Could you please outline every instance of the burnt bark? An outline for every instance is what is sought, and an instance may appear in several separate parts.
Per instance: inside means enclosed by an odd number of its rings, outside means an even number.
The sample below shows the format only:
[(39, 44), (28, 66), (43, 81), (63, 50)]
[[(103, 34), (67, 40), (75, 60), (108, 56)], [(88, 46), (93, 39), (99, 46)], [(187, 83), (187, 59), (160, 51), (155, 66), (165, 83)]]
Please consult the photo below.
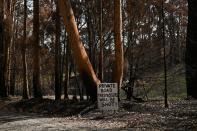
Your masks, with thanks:
[(5, 1), (1, 0), (0, 1), (0, 97), (6, 97), (8, 96), (7, 91), (7, 89), (5, 85), (5, 74), (4, 76), (5, 69), (4, 64), (5, 66), (4, 61), (5, 58), (4, 53), (5, 44), (4, 35), (4, 5), (3, 7), (4, 3), (3, 2)]
[(99, 47), (100, 45), (99, 59), (99, 72), (98, 76), (101, 81), (103, 81), (103, 50), (104, 46), (103, 43), (104, 45), (103, 40), (103, 4), (102, 0), (100, 0), (100, 20), (99, 18), (100, 22), (99, 20), (100, 24), (100, 29), (99, 33), (101, 34), (99, 34), (100, 40), (100, 44)]
[(22, 56), (23, 72), (23, 99), (29, 99), (29, 91), (28, 82), (27, 73), (27, 69), (26, 54), (26, 27), (27, 11), (27, 2), (28, 1), (24, 0), (24, 21), (23, 25), (24, 23), (23, 36), (22, 51)]
[(40, 49), (39, 40), (40, 42), (39, 35), (39, 0), (33, 0), (33, 36), (34, 40), (33, 38), (34, 45), (33, 52), (34, 52), (33, 57), (33, 87), (34, 97), (37, 98), (42, 98), (41, 88), (40, 79), (40, 57), (39, 59), (40, 55)]
[(60, 79), (61, 75), (60, 77), (61, 72), (60, 74), (61, 70), (60, 72), (61, 69), (60, 58), (61, 60), (60, 56), (61, 58), (60, 45), (60, 30), (61, 32), (60, 25), (60, 20), (59, 11), (59, 7), (57, 1), (57, 0), (56, 1), (56, 31), (55, 35), (56, 33), (55, 46), (55, 100), (60, 100), (61, 98), (61, 77)]
[(195, 0), (188, 0), (188, 23), (187, 34), (186, 51), (185, 64), (186, 62), (186, 79), (187, 93), (188, 97), (190, 97), (197, 98), (197, 56), (196, 58), (197, 54), (197, 19), (197, 1)]
[(64, 99), (68, 99), (68, 91), (70, 74), (69, 72), (70, 72), (69, 68), (69, 64), (70, 52), (71, 54), (70, 50), (69, 41), (67, 37), (66, 50), (66, 60), (65, 65), (66, 63), (65, 68), (65, 74), (64, 89)]

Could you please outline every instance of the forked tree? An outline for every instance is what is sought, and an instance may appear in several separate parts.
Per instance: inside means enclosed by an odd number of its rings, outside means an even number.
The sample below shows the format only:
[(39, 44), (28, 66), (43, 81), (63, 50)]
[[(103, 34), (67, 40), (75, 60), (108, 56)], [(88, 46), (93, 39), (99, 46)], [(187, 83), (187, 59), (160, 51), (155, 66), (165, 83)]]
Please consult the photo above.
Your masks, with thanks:
[(70, 47), (73, 53), (73, 58), (74, 56), (77, 66), (78, 70), (82, 78), (88, 94), (90, 95), (91, 99), (91, 100), (96, 101), (97, 97), (97, 86), (100, 82), (100, 81), (97, 77), (90, 62), (89, 58), (84, 47), (81, 39), (79, 33), (75, 19), (73, 11), (71, 5), (70, 0), (59, 0), (58, 2), (60, 10), (60, 14), (62, 15), (64, 24), (65, 24), (66, 30), (68, 34), (69, 41)]

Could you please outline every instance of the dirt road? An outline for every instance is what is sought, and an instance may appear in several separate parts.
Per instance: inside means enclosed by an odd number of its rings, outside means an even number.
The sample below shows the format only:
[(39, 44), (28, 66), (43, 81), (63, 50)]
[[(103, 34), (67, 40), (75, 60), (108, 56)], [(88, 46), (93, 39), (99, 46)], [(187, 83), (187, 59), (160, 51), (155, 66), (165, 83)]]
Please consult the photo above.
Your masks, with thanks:
[(49, 117), (49, 118), (42, 116), (35, 115), (31, 114), (23, 114), (4, 112), (0, 111), (0, 131), (36, 131), (47, 131), (45, 130), (55, 131), (60, 130), (58, 131), (73, 130), (81, 130), (85, 131), (96, 130), (104, 130), (108, 129), (115, 130), (119, 130), (125, 126), (126, 126), (126, 124), (122, 122), (114, 122), (110, 120), (102, 121), (104, 120), (89, 120), (85, 118), (77, 117), (71, 117), (59, 118), (61, 117), (53, 118)]
[(107, 113), (103, 114), (97, 110), (94, 110), (82, 116), (60, 117), (61, 116), (55, 117), (44, 115), (39, 115), (31, 113), (18, 113), (10, 111), (0, 111), (0, 131), (38, 131), (45, 130), (54, 131), (61, 130), (59, 131), (71, 130), (75, 130), (73, 131), (80, 130), (86, 131), (97, 130), (125, 130), (123, 131), (130, 130), (178, 130), (182, 131), (186, 130), (197, 131), (197, 101), (176, 101), (170, 103), (170, 108), (167, 109), (163, 108), (162, 102), (153, 102), (137, 103), (127, 102), (122, 104), (120, 110), (115, 113)]

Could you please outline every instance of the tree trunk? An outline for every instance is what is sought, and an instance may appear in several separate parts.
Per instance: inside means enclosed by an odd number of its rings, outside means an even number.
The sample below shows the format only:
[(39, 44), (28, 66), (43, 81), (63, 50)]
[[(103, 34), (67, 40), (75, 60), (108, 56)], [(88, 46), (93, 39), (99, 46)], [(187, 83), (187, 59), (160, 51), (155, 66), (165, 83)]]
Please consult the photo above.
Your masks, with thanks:
[(28, 82), (27, 73), (27, 69), (26, 54), (26, 27), (27, 11), (27, 2), (28, 1), (24, 0), (24, 21), (23, 25), (24, 23), (23, 35), (22, 50), (22, 56), (23, 72), (23, 99), (29, 99), (29, 91)]
[[(10, 64), (12, 64), (10, 76), (10, 90), (9, 88), (10, 95), (14, 96), (15, 94), (15, 89), (16, 75), (16, 56), (14, 55), (13, 54), (11, 60), (12, 58), (12, 63)], [(15, 52), (15, 49), (13, 49), (13, 52)], [(15, 48), (14, 46), (13, 48)]]
[(170, 17), (169, 20), (170, 18), (169, 26), (169, 30), (170, 44), (170, 53), (169, 51), (170, 55), (170, 65), (172, 66), (177, 64), (176, 60), (177, 56), (177, 53), (176, 53), (178, 49), (178, 46), (176, 44), (176, 40), (175, 25), (176, 27), (175, 16), (174, 18), (173, 13), (171, 13), (169, 17)]
[(15, 19), (14, 23), (12, 40), (11, 53), (12, 51), (11, 60), (11, 66), (10, 81), (10, 95), (14, 96), (15, 95), (15, 91), (16, 77), (16, 54), (15, 56), (16, 50), (16, 42), (15, 40), (17, 39), (19, 27), (18, 26), (19, 22)]
[(100, 0), (100, 45), (99, 60), (99, 75), (98, 73), (99, 78), (101, 81), (102, 83), (103, 79), (103, 47), (104, 49), (103, 44), (103, 25), (102, 21), (103, 17), (103, 4), (102, 0)]
[(121, 0), (114, 0), (114, 30), (115, 52), (115, 74), (114, 79), (115, 81), (118, 85), (118, 94), (119, 96), (119, 91), (122, 83), (123, 75), (124, 60), (123, 51), (123, 46), (121, 41), (122, 29), (122, 19), (121, 4)]
[(163, 60), (164, 74), (164, 100), (165, 108), (168, 108), (168, 97), (167, 82), (167, 71), (166, 56), (166, 44), (165, 29), (165, 18), (164, 5), (164, 1), (162, 0), (161, 2), (161, 6), (162, 10), (161, 8), (162, 12), (161, 10), (162, 14), (162, 36), (163, 50)]
[(68, 94), (69, 80), (70, 77), (69, 73), (70, 75), (69, 70), (69, 65), (70, 51), (69, 41), (67, 37), (67, 41), (66, 45), (67, 43), (66, 50), (66, 61), (65, 70), (65, 74), (64, 89), (64, 99), (68, 99)]
[(4, 0), (0, 0), (0, 97), (7, 97), (8, 93), (7, 95), (7, 90), (5, 84), (5, 78), (4, 71), (5, 73), (4, 60), (5, 59), (4, 52), (5, 45), (4, 36), (4, 21), (3, 23), (4, 19)]
[(59, 11), (59, 7), (57, 1), (57, 0), (56, 1), (56, 31), (55, 46), (55, 100), (60, 100), (61, 98), (61, 84), (60, 73), (61, 75), (60, 71), (61, 73), (60, 68), (61, 70), (60, 63), (60, 30), (61, 32), (60, 25), (60, 20)]
[(134, 75), (135, 77), (134, 73), (135, 73), (133, 68), (134, 64), (134, 51), (133, 36), (133, 22), (131, 21), (134, 21), (134, 17), (132, 17), (132, 1), (127, 1), (128, 19), (129, 17), (128, 22), (129, 25), (130, 29), (129, 27), (128, 38), (128, 44), (129, 56), (128, 61), (129, 59), (129, 65), (130, 69), (129, 74), (129, 78), (128, 89), (126, 93), (127, 93), (127, 100), (131, 100), (131, 99), (133, 96), (133, 91), (135, 78)]
[(195, 0), (188, 0), (188, 24), (187, 35), (186, 52), (186, 77), (187, 93), (188, 97), (190, 97), (197, 98), (197, 56), (196, 58), (197, 54), (197, 19), (197, 1)]
[(12, 20), (13, 12), (12, 14), (11, 9), (12, 1), (10, 0), (6, 0), (4, 4), (5, 6), (3, 7), (5, 7), (4, 11), (5, 9), (5, 14), (6, 16), (4, 20), (5, 26), (4, 24), (5, 40), (4, 55), (5, 55), (4, 58), (4, 73), (6, 90), (8, 91), (9, 83), (9, 64), (10, 60), (9, 58), (10, 54), (11, 36), (12, 29), (13, 19)]
[(93, 61), (93, 50), (92, 52), (93, 46), (93, 33), (92, 29), (93, 31), (92, 27), (92, 23), (91, 19), (92, 19), (90, 11), (91, 11), (90, 8), (92, 3), (89, 3), (92, 1), (87, 1), (87, 8), (86, 6), (87, 10), (87, 14), (86, 18), (87, 24), (88, 40), (88, 45), (89, 49), (88, 47), (88, 53), (91, 64)]
[(156, 55), (159, 57), (156, 57), (157, 61), (156, 59), (158, 66), (162, 65), (163, 60), (162, 62), (163, 57), (162, 52), (163, 47), (162, 42), (162, 38), (163, 40), (162, 35), (163, 35), (162, 30), (163, 27), (161, 26), (163, 26), (162, 21), (162, 8), (159, 6), (157, 6), (158, 17), (157, 15), (158, 19), (157, 19), (158, 21), (157, 26), (158, 24), (157, 29), (157, 40), (156, 38), (157, 42), (155, 42), (154, 47), (155, 56)]
[(134, 66), (134, 47), (132, 37), (133, 39), (132, 34), (132, 27), (133, 25), (130, 19), (129, 21), (130, 29), (128, 37), (129, 37), (129, 42), (128, 40), (130, 55), (129, 57), (131, 57), (127, 59), (129, 59), (129, 65), (130, 69), (129, 76), (129, 81), (128, 86), (129, 84), (128, 88), (127, 99), (130, 100), (133, 96), (133, 91), (135, 79), (135, 72), (133, 68)]
[(75, 20), (74, 14), (69, 0), (59, 0), (60, 12), (63, 17), (64, 24), (65, 24), (69, 39), (69, 43), (73, 52), (73, 55), (75, 59), (76, 63), (78, 67), (78, 71), (79, 71), (82, 77), (84, 83), (91, 97), (91, 100), (96, 101), (97, 99), (97, 87), (100, 82), (95, 73), (88, 57), (82, 42), (77, 27)]
[(33, 50), (34, 54), (33, 59), (33, 83), (34, 97), (37, 98), (42, 98), (41, 88), (40, 79), (40, 53), (39, 36), (39, 0), (33, 0), (33, 39), (34, 37), (33, 41), (34, 46)]

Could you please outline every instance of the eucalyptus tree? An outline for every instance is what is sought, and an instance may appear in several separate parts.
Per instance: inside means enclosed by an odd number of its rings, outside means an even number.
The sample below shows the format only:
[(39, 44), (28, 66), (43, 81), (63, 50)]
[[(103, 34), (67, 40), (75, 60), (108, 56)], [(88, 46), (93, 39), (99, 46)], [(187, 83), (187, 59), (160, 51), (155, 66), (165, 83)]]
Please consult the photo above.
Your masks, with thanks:
[(33, 41), (34, 43), (33, 54), (34, 52), (33, 57), (33, 83), (34, 97), (37, 98), (42, 98), (41, 86), (40, 79), (40, 47), (39, 42), (40, 44), (39, 31), (39, 26), (40, 28), (39, 23), (39, 0), (33, 0)]

